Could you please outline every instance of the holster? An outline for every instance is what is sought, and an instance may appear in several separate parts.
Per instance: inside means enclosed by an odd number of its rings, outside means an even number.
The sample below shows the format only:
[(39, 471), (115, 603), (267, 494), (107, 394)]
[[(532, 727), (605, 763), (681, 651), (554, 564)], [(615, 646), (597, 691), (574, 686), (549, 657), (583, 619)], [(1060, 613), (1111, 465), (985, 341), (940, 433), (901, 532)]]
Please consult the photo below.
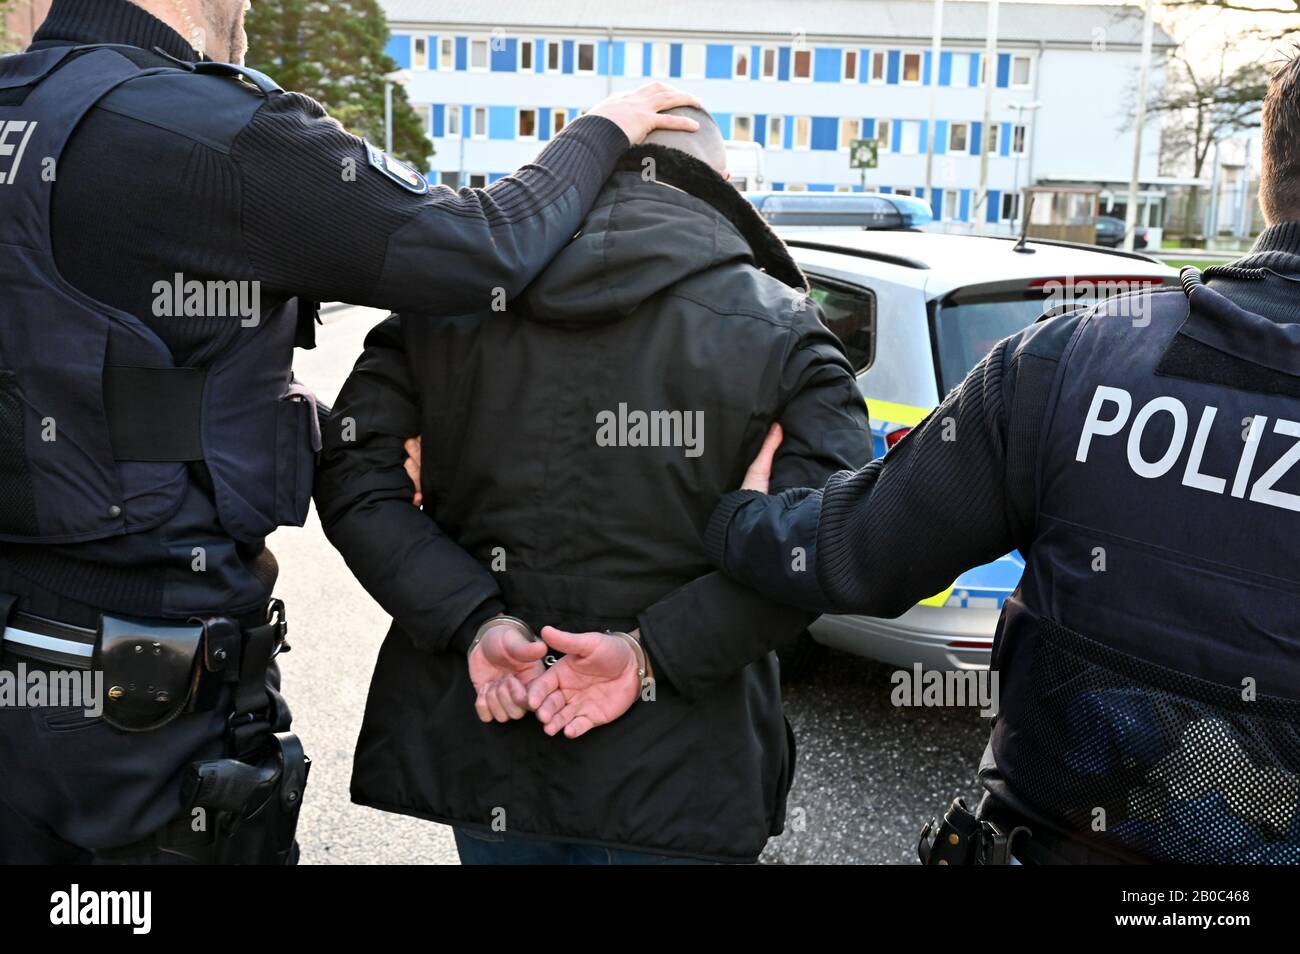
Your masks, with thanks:
[(280, 721), (266, 682), (273, 657), (287, 650), (284, 603), (272, 599), (264, 625), (244, 628), (225, 616), (196, 619), (188, 626), (159, 625), (104, 616), (96, 656), (110, 686), (120, 686), (124, 691), (105, 702), (105, 719), (128, 731), (146, 731), (160, 727), (187, 709), (211, 711), (229, 694), (225, 757), (190, 764), (182, 784), (182, 815), (143, 842), (99, 854), (106, 859), (159, 851), (204, 864), (288, 864), (296, 862), (295, 829), (311, 764), (296, 734), (273, 731)]
[(311, 764), (297, 736), (289, 732), (270, 734), (264, 754), (254, 762), (220, 758), (191, 764), (182, 791), (190, 818), (202, 818), (213, 834), (204, 863), (228, 865), (252, 864), (269, 865), (290, 864), (296, 862), (296, 825)]
[(939, 823), (932, 819), (922, 828), (918, 845), (918, 855), (923, 865), (1007, 865), (1012, 863), (1012, 846), (1017, 837), (1030, 838), (1033, 833), (1025, 826), (1016, 826), (1008, 833), (995, 823), (977, 818), (966, 806), (963, 799), (959, 797), (953, 800)]

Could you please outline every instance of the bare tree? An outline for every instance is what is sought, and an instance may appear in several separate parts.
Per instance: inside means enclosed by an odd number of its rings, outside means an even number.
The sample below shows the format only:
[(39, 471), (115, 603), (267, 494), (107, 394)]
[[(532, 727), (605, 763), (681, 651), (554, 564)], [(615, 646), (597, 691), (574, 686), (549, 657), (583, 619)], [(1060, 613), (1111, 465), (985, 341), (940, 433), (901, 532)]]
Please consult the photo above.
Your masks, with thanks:
[[(1163, 86), (1148, 105), (1150, 114), (1162, 116), (1161, 162), (1166, 172), (1188, 170), (1194, 178), (1201, 178), (1211, 152), (1217, 143), (1259, 126), (1261, 108), (1271, 71), (1268, 64), (1255, 61), (1233, 64), (1234, 39), (1226, 36), (1216, 54), (1193, 56), (1181, 47), (1170, 56)], [(1198, 226), (1199, 187), (1192, 185), (1189, 190), (1186, 219), (1188, 231)]]

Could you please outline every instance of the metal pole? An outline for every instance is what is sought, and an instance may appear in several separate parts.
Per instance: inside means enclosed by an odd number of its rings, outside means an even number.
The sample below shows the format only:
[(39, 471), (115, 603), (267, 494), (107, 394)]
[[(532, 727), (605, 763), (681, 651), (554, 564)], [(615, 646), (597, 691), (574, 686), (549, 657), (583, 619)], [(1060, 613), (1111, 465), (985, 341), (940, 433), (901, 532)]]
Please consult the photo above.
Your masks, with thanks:
[[(1015, 156), (1015, 173), (1011, 181), (1011, 194), (1016, 197), (1012, 200), (1014, 213), (1021, 211), (1021, 153), (1017, 152)], [(1024, 126), (1024, 105), (1017, 103), (1014, 108), (1017, 122), (1011, 129), (1011, 151), (1015, 152), (1015, 126)]]
[(993, 92), (996, 80), (997, 40), (999, 7), (998, 0), (989, 0), (987, 34), (983, 68), (985, 87), (984, 119), (981, 129), (980, 141), (977, 145), (980, 157), (980, 174), (976, 205), (976, 234), (984, 234), (988, 218), (988, 184), (989, 162), (987, 143), (993, 120)]
[(393, 84), (391, 81), (385, 80), (385, 151), (391, 155), (393, 149)]
[(925, 184), (927, 197), (933, 205), (933, 159), (937, 145), (937, 104), (943, 18), (943, 0), (934, 0), (934, 16), (931, 55), (929, 115), (926, 149), (926, 171)]
[(1136, 109), (1133, 160), (1127, 201), (1124, 249), (1130, 252), (1134, 250), (1143, 138), (1146, 111), (1149, 70), (1153, 39), (1155, 0), (1145, 0), (1142, 48)]

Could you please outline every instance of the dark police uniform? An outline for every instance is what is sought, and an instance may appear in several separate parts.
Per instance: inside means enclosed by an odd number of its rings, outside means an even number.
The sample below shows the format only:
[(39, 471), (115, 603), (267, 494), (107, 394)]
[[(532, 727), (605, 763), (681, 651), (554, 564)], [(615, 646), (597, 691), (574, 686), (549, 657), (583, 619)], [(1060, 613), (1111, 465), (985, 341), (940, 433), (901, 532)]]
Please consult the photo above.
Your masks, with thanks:
[[(1005, 836), (1022, 826), (1009, 851), (1022, 861), (1252, 863), (1300, 862), (1300, 644), (1295, 609), (1300, 589), (1300, 313), (1294, 289), (1300, 277), (1300, 222), (1267, 229), (1249, 257), (1206, 272), (1185, 271), (1183, 288), (1105, 302), (1079, 314), (1044, 321), (999, 344), (926, 422), (864, 471), (836, 475), (823, 490), (764, 497), (747, 491), (728, 496), (715, 513), (709, 536), (714, 557), (739, 579), (798, 605), (830, 611), (896, 616), (964, 571), (1018, 547), (1027, 559), (1021, 586), (1005, 605), (993, 651), (1001, 704), (980, 774), (987, 792), (977, 825), (955, 808), (948, 821), (1005, 859)], [(956, 862), (971, 858), (944, 837), (922, 853)], [(815, 572), (790, 572), (788, 553), (805, 545)]]
[[(4, 669), (103, 670), (109, 697), (103, 718), (86, 718), (81, 707), (0, 708), (0, 862), (202, 857), (200, 850), (172, 850), (172, 819), (195, 803), (191, 766), (229, 755), (257, 765), (272, 732), (289, 727), (271, 656), (283, 641), (283, 608), (270, 599), (277, 567), (263, 540), (277, 526), (304, 522), (320, 433), (313, 396), (290, 373), (293, 346), (311, 347), (317, 300), (447, 313), (480, 306), (497, 288), (517, 293), (573, 233), (628, 142), (617, 126), (597, 116), (578, 119), (525, 170), (487, 191), (437, 189), (341, 129), (314, 103), (253, 72), (203, 63), (173, 30), (125, 0), (57, 0), (28, 53), (0, 60), (0, 237), (6, 306), (0, 337), (0, 622), (5, 622)], [(225, 295), (254, 288), (255, 311), (212, 309), (212, 288)], [(285, 735), (275, 757), (288, 765), (296, 751)], [(284, 806), (295, 813), (301, 785)]]

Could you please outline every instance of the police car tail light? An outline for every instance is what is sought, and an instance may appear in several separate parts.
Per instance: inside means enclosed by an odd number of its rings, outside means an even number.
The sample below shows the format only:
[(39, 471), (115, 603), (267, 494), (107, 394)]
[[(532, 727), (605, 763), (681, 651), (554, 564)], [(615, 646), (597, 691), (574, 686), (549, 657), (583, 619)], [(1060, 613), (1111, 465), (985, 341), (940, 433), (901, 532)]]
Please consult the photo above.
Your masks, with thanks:
[(885, 434), (884, 439), (886, 451), (890, 450), (910, 432), (911, 427), (903, 427)]

